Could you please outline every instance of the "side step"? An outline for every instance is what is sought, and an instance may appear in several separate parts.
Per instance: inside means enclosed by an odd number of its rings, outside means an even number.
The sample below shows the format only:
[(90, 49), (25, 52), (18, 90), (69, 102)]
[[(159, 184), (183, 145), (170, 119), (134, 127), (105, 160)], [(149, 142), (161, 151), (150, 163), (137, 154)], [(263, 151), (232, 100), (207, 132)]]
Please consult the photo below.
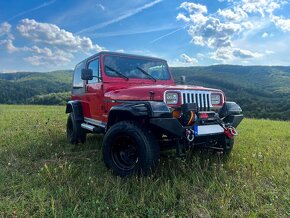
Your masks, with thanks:
[(82, 123), (81, 126), (83, 128), (92, 132), (97, 133), (104, 133), (105, 131), (106, 130), (100, 127), (97, 127), (86, 123)]

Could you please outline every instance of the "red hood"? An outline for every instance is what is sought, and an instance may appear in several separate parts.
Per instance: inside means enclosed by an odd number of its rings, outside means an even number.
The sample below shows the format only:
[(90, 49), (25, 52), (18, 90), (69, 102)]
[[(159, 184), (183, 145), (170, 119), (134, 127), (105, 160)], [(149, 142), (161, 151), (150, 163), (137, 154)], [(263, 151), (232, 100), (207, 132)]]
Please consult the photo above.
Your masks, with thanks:
[(109, 87), (105, 93), (105, 97), (106, 97), (112, 100), (150, 100), (150, 93), (154, 93), (153, 98), (153, 100), (163, 100), (164, 92), (168, 90), (188, 90), (205, 91), (209, 91), (223, 93), (221, 90), (202, 87), (200, 86), (176, 85), (172, 86), (170, 85), (137, 85), (139, 86), (121, 87), (114, 87), (114, 90), (110, 90), (110, 88)]

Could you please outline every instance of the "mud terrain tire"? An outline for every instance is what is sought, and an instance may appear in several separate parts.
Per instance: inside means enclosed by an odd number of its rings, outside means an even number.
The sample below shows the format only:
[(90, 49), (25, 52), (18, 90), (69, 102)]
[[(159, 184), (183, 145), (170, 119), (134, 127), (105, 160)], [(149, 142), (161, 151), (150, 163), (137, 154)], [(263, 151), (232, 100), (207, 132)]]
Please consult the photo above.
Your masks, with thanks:
[(119, 176), (124, 177), (130, 176), (136, 174), (148, 175), (152, 173), (158, 164), (159, 159), (160, 155), (160, 149), (152, 133), (149, 132), (148, 129), (143, 127), (137, 123), (133, 121), (123, 121), (113, 125), (108, 131), (105, 136), (103, 142), (102, 150), (103, 154), (103, 159), (107, 167), (113, 171), (113, 173)]

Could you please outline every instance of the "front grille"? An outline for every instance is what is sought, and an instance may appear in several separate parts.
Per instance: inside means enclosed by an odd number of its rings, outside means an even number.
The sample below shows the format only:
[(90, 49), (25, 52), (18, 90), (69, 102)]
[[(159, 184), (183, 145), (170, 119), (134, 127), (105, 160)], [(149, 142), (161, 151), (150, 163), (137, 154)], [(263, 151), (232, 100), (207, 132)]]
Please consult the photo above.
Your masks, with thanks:
[(206, 91), (191, 91), (187, 90), (185, 91), (181, 91), (182, 103), (182, 104), (187, 103), (196, 103), (198, 107), (199, 111), (210, 111), (212, 106), (211, 103), (210, 96), (210, 92)]

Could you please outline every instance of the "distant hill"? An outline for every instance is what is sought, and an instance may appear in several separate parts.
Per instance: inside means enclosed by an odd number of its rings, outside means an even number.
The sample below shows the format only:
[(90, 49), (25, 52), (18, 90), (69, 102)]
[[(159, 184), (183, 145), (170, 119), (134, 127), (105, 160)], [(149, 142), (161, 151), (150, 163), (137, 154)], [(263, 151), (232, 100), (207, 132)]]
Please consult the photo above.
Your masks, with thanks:
[(214, 65), (216, 66), (200, 67), (171, 68), (172, 72), (178, 84), (182, 75), (185, 75), (187, 79), (187, 84), (195, 85), (199, 85), (221, 89), (225, 92), (228, 100), (233, 100), (240, 104), (245, 113), (248, 117), (265, 118), (275, 119), (290, 120), (290, 67), (270, 66), (247, 66), (225, 65)]
[[(223, 90), (227, 96), (227, 100), (233, 100), (240, 104), (243, 109), (245, 114), (249, 117), (290, 120), (290, 67), (270, 66), (248, 66), (226, 65), (215, 65), (206, 67), (180, 67), (170, 68), (173, 74), (176, 82), (179, 83), (181, 75), (185, 75), (187, 79), (187, 84), (194, 85), (200, 85), (208, 87), (218, 88)], [(64, 71), (56, 71), (45, 73), (27, 72), (0, 74), (0, 103), (11, 104), (64, 104), (69, 98), (69, 94), (71, 87), (72, 73), (69, 69)]]
[[(72, 71), (66, 70), (64, 71), (55, 71), (46, 73), (28, 72), (12, 73), (0, 74), (0, 103), (17, 104), (32, 104), (30, 103), (39, 104), (64, 104), (69, 96), (69, 92), (71, 88), (72, 75)], [(54, 100), (52, 96), (56, 97)]]

